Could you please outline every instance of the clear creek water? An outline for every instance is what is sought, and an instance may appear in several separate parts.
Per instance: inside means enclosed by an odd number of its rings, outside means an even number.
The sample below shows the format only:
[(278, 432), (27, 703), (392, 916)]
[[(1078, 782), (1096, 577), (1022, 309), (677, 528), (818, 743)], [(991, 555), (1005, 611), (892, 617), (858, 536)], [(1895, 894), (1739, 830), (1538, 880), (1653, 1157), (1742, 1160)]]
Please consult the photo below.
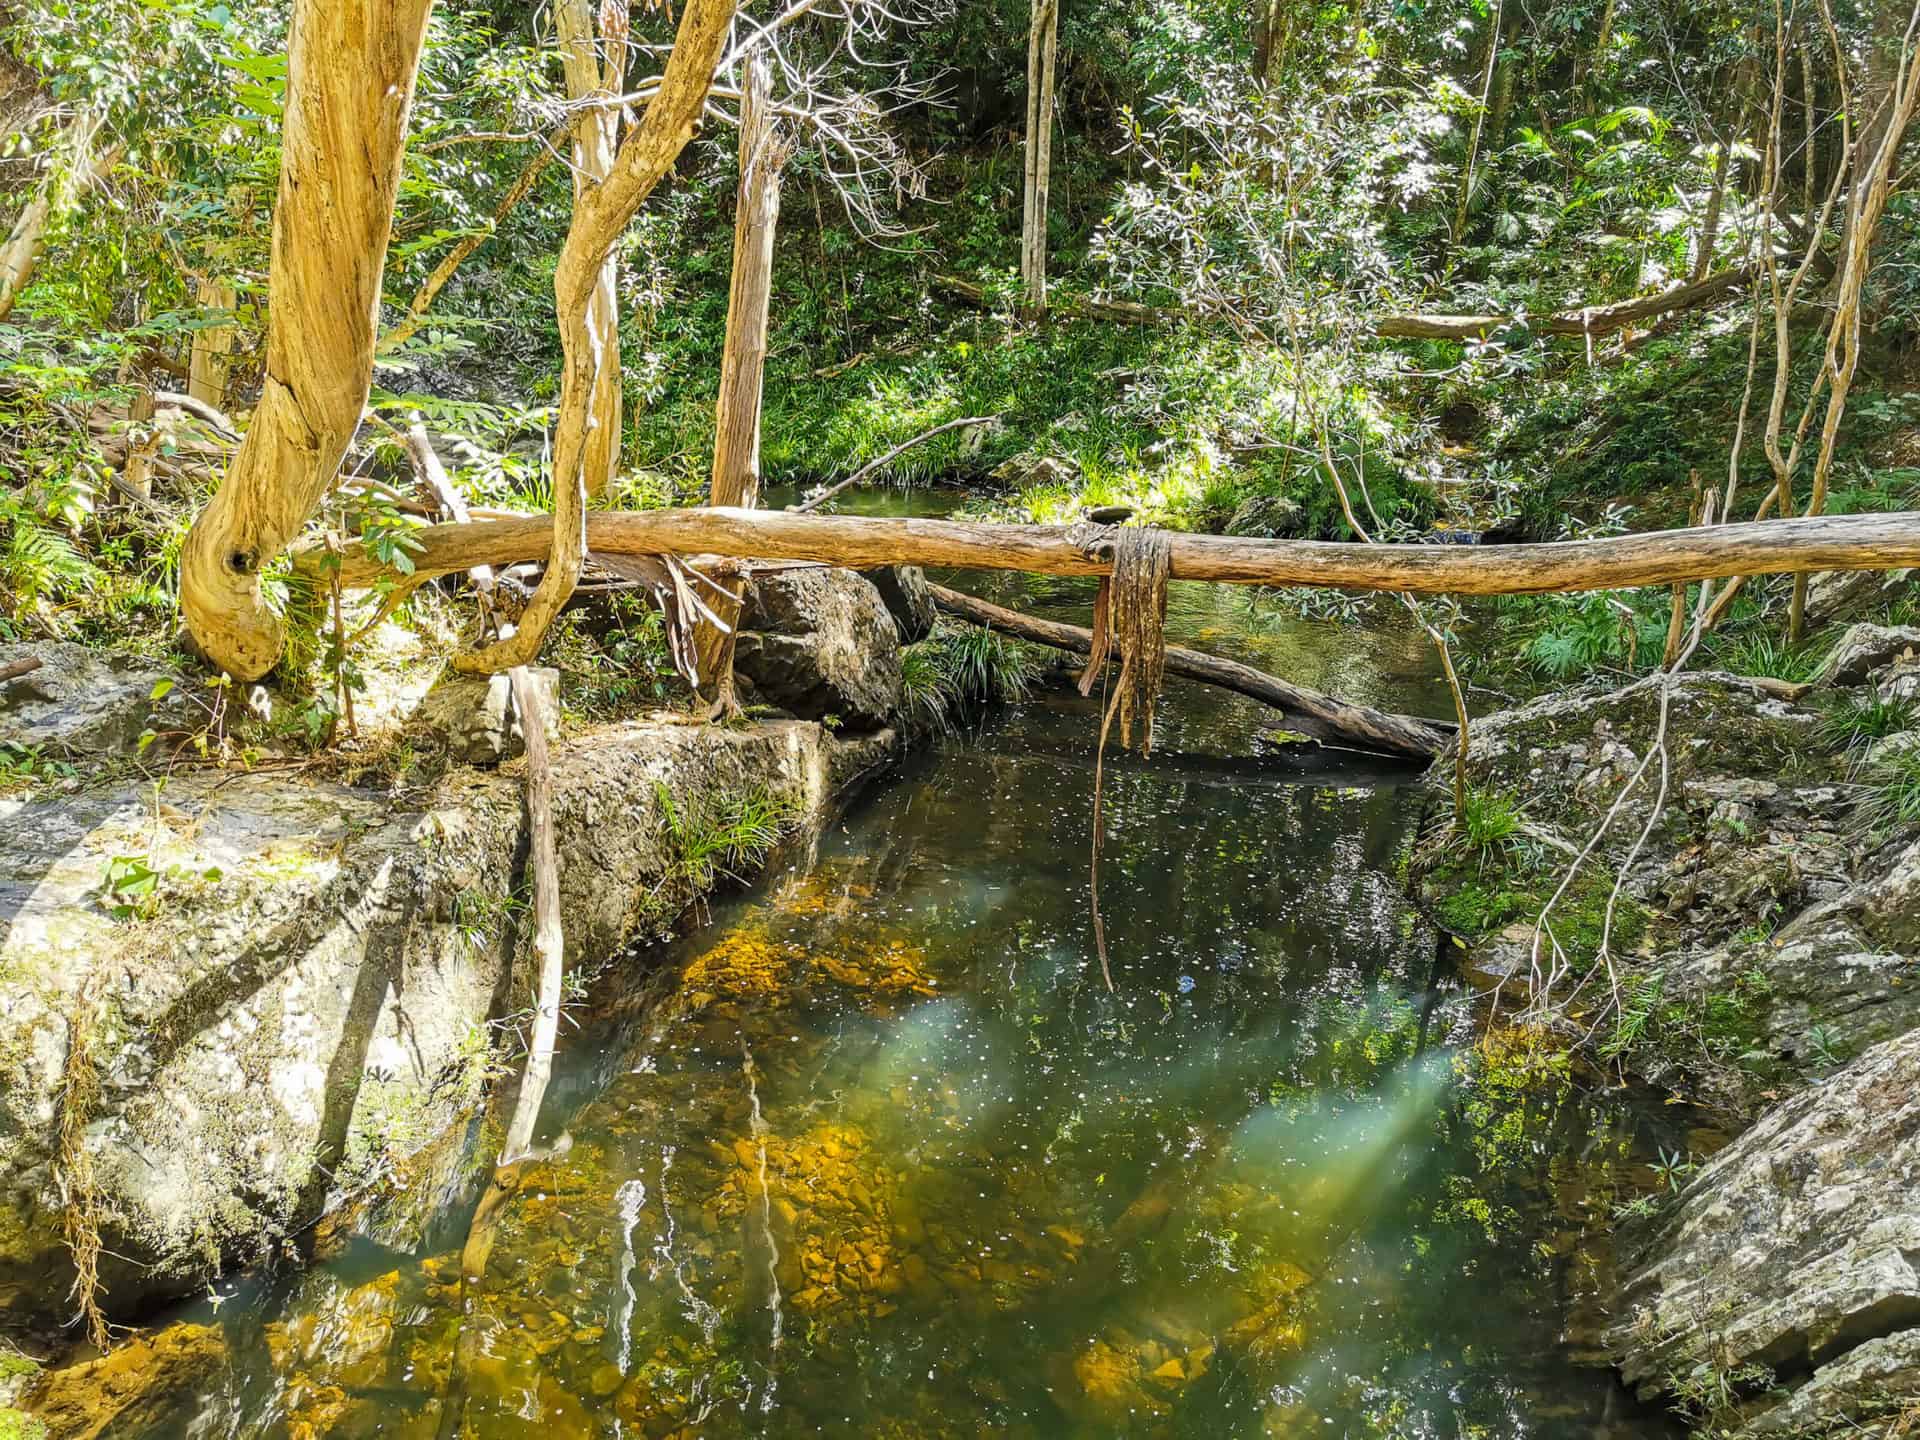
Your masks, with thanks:
[[(1683, 1144), (1678, 1110), (1597, 1091), (1574, 1075), (1526, 1088), (1467, 1063), (1480, 1025), (1438, 938), (1406, 905), (1398, 868), (1429, 799), (1394, 768), (1295, 758), (1256, 739), (1272, 720), (1254, 704), (1171, 680), (1153, 757), (1112, 762), (1103, 893), (1116, 993), (1103, 987), (1086, 911), (1095, 703), (1048, 692), (905, 763), (811, 845), (680, 943), (636, 960), (620, 1011), (565, 1035), (542, 1132), (564, 1148), (523, 1176), (464, 1314), (457, 1280), (468, 1209), (456, 1208), (398, 1249), (362, 1240), (316, 1268), (243, 1285), (182, 1315), (225, 1331), (222, 1377), (168, 1422), (178, 1437), (435, 1436), (449, 1429), (484, 1437), (798, 1436), (1573, 1437), (1631, 1440), (1670, 1433), (1595, 1364), (1609, 1208), (1649, 1182), (1644, 1157)], [(1175, 586), (1174, 633), (1348, 696), (1445, 713), (1418, 634), (1312, 626), (1226, 588)], [(1032, 610), (1084, 619), (1085, 585), (969, 576)]]

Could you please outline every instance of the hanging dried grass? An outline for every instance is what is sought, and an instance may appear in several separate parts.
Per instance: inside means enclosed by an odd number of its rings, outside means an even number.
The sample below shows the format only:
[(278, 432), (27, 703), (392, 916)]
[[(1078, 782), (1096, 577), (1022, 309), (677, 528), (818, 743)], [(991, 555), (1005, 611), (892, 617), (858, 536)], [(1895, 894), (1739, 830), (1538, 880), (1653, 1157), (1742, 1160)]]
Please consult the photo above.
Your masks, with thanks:
[(102, 1354), (111, 1348), (111, 1333), (98, 1299), (102, 1291), (98, 1270), (102, 1245), (100, 1233), (103, 1208), (83, 1132), (99, 1104), (100, 1082), (93, 1051), (97, 1006), (84, 997), (69, 1016), (69, 1049), (64, 1072), (58, 1157), (54, 1173), (63, 1199), (62, 1223), (76, 1273), (72, 1293), (84, 1321), (89, 1341)]
[(1077, 527), (1071, 537), (1085, 555), (1111, 558), (1112, 576), (1102, 579), (1096, 603), (1092, 657), (1079, 682), (1083, 694), (1090, 693), (1094, 678), (1101, 670), (1111, 648), (1118, 648), (1122, 667), (1104, 711), (1096, 754), (1093, 837), (1090, 870), (1090, 909), (1096, 945), (1108, 991), (1113, 985), (1099, 902), (1099, 861), (1104, 838), (1104, 752), (1113, 721), (1119, 716), (1122, 744), (1131, 745), (1136, 720), (1140, 727), (1140, 753), (1151, 753), (1153, 719), (1165, 676), (1165, 624), (1172, 545), (1166, 532), (1134, 527), (1120, 528), (1086, 525)]

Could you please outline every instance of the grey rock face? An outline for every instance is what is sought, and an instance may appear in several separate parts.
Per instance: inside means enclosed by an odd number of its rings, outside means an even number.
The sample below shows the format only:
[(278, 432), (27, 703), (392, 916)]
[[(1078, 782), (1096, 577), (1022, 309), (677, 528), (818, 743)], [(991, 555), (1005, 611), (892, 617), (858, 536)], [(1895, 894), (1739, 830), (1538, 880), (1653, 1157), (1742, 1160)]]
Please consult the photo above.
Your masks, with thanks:
[(169, 677), (165, 668), (130, 657), (103, 654), (73, 643), (52, 642), (0, 646), (0, 666), (32, 656), (43, 662), (38, 669), (0, 685), (0, 743), (21, 747), (50, 747), (96, 754), (135, 751), (141, 735), (155, 720), (173, 712), (178, 705), (152, 699), (154, 688)]
[(1256, 538), (1293, 538), (1304, 534), (1305, 519), (1300, 506), (1288, 498), (1271, 496), (1254, 496), (1242, 502), (1227, 523), (1226, 534)]
[[(253, 1261), (318, 1216), (356, 1160), (430, 1142), (458, 1115), (487, 1020), (501, 1013), (531, 940), (513, 898), (526, 843), (519, 776), (459, 770), (418, 803), (397, 804), (390, 795), (269, 775), (178, 774), (157, 803), (150, 787), (128, 786), (51, 801), (0, 800), (0, 1201), (0, 1321), (41, 1323), (64, 1317), (71, 1272), (61, 1229), (60, 1094), (77, 1036), (84, 1039), (100, 1072), (101, 1094), (84, 1134), (107, 1215), (103, 1276), (114, 1313), (195, 1288), (224, 1264)], [(886, 758), (889, 733), (841, 742), (814, 724), (781, 721), (741, 729), (639, 724), (604, 729), (555, 754), (555, 816), (569, 962), (588, 964), (668, 925), (693, 897), (663, 819), (661, 789), (683, 815), (756, 791), (815, 815), (845, 782)], [(110, 861), (133, 855), (159, 875), (150, 915), (131, 921), (109, 915), (100, 892)]]
[[(484, 677), (451, 677), (443, 679), (423, 700), (413, 721), (444, 739), (450, 761), (485, 767), (524, 754), (525, 739), (509, 676), (503, 673)], [(529, 676), (544, 702), (550, 740), (556, 738), (559, 713), (559, 671), (551, 668), (530, 669)]]
[(850, 729), (871, 729), (889, 724), (899, 709), (902, 685), (897, 625), (874, 586), (852, 570), (811, 568), (773, 573), (753, 582), (743, 612), (735, 653), (735, 668), (752, 682), (756, 696), (807, 720), (833, 717)]
[(1818, 677), (1820, 683), (1839, 686), (1855, 685), (1864, 682), (1875, 672), (1906, 656), (1920, 655), (1920, 627), (1891, 627), (1863, 623), (1849, 626), (1822, 665)]
[(900, 643), (904, 646), (925, 639), (932, 631), (937, 619), (937, 611), (922, 567), (902, 565), (858, 572), (874, 586), (895, 623)]
[(1810, 580), (1806, 612), (1809, 622), (1817, 626), (1844, 620), (1891, 600), (1909, 586), (1913, 573), (1910, 569), (1886, 571), (1817, 572)]
[(1618, 1321), (1606, 1337), (1628, 1382), (1650, 1397), (1702, 1360), (1729, 1369), (1751, 1362), (1772, 1368), (1792, 1395), (1781, 1407), (1750, 1421), (1746, 1434), (1794, 1434), (1801, 1418), (1837, 1428), (1879, 1417), (1888, 1388), (1912, 1395), (1920, 1301), (1920, 1033), (1911, 1033), (1873, 1048), (1844, 1069), (1773, 1110), (1696, 1174), (1669, 1216), (1648, 1239), (1624, 1286)]

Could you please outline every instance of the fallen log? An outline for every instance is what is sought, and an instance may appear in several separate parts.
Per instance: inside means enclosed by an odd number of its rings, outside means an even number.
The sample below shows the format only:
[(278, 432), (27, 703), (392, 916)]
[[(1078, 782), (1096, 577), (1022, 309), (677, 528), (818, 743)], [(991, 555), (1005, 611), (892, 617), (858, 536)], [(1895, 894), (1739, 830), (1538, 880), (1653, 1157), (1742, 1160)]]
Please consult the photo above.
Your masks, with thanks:
[[(1294, 685), (1252, 667), (1200, 651), (1169, 645), (1164, 652), (1166, 671), (1244, 695), (1283, 712), (1287, 728), (1323, 742), (1371, 752), (1428, 760), (1452, 744), (1453, 725), (1383, 712), (1352, 704), (1311, 689)], [(1024, 640), (1082, 655), (1092, 655), (1095, 637), (1089, 628), (1029, 616), (938, 585), (929, 587), (938, 609)]]
[[(1571, 307), (1532, 316), (1509, 314), (1390, 314), (1376, 318), (1368, 328), (1378, 338), (1397, 339), (1476, 340), (1521, 321), (1532, 330), (1562, 336), (1602, 337), (1642, 321), (1711, 304), (1746, 287), (1758, 277), (1758, 267), (1750, 265), (1719, 273), (1651, 295), (1599, 306)], [(1054, 302), (1052, 309), (1062, 314), (1144, 326), (1190, 319), (1193, 312), (1090, 297), (1075, 297)], [(932, 280), (937, 287), (976, 306), (987, 307), (991, 299), (983, 286), (953, 276), (937, 275)]]
[[(1244, 584), (1292, 585), (1434, 594), (1495, 595), (1622, 589), (1744, 574), (1892, 569), (1920, 566), (1920, 511), (1753, 522), (1556, 543), (1477, 547), (1276, 540), (1180, 534), (1170, 536), (1172, 578)], [(813, 561), (862, 570), (897, 564), (1093, 576), (1109, 573), (1110, 563), (1085, 549), (1081, 527), (986, 524), (948, 520), (806, 515), (780, 511), (701, 507), (637, 512), (593, 512), (586, 517), (587, 545), (594, 551), (629, 554), (674, 554)], [(548, 516), (428, 527), (411, 532), (413, 575), (423, 580), (482, 565), (544, 560), (553, 540)], [(395, 572), (358, 546), (341, 555), (340, 584), (361, 588), (395, 577)], [(316, 577), (323, 567), (324, 546), (311, 541), (293, 551), (296, 568)]]
[(1533, 331), (1565, 336), (1601, 337), (1621, 330), (1637, 322), (1710, 304), (1743, 288), (1757, 278), (1757, 267), (1745, 266), (1647, 296), (1603, 306), (1579, 307), (1532, 316), (1498, 315), (1386, 315), (1376, 320), (1370, 328), (1380, 338), (1477, 340), (1513, 323), (1523, 323)]

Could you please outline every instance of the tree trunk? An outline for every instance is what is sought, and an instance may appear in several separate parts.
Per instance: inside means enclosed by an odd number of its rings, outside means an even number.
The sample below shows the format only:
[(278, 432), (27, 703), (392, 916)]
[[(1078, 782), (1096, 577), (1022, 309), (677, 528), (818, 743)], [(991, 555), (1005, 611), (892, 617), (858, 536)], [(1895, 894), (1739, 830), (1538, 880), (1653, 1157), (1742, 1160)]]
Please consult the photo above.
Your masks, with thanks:
[(272, 667), (279, 654), (282, 626), (262, 592), (261, 575), (304, 523), (329, 486), (360, 421), (370, 384), (376, 320), (407, 123), (431, 0), (297, 0), (292, 18), (281, 174), (274, 220), (266, 372), (260, 403), (226, 479), (189, 534), (181, 556), (181, 601), (189, 631), (207, 659), (239, 680), (256, 679)]
[(100, 122), (97, 117), (83, 115), (68, 126), (67, 138), (71, 153), (69, 157), (55, 156), (26, 206), (16, 220), (4, 245), (0, 247), (0, 320), (7, 318), (33, 276), (45, 247), (45, 232), (54, 214), (66, 204), (66, 192), (78, 177), (103, 178), (117, 161), (122, 149), (118, 145), (82, 164)]
[[(1584, 541), (1482, 547), (1270, 540), (1172, 533), (1171, 577), (1241, 584), (1297, 585), (1432, 594), (1530, 594), (1631, 588), (1734, 575), (1800, 571), (1896, 569), (1920, 565), (1920, 511), (1729, 524)], [(897, 564), (1087, 575), (1110, 574), (1110, 563), (1083, 550), (1079, 527), (807, 515), (788, 511), (705, 508), (596, 513), (581, 527), (594, 550), (617, 554), (680, 554), (811, 561), (862, 570)], [(414, 574), (425, 579), (483, 564), (502, 565), (548, 559), (556, 533), (540, 518), (430, 527), (415, 531)], [(392, 572), (358, 546), (341, 555), (341, 584), (362, 587), (392, 578)], [(295, 558), (302, 573), (319, 575), (324, 549), (308, 545)]]
[(638, 208), (672, 167), (697, 127), (734, 14), (735, 0), (687, 0), (664, 75), (640, 122), (619, 147), (604, 183), (581, 187), (555, 274), (556, 309), (564, 356), (552, 475), (554, 514), (543, 553), (551, 552), (547, 572), (523, 613), (514, 636), (456, 660), (457, 667), (467, 672), (494, 672), (527, 662), (537, 653), (546, 631), (574, 590), (587, 547), (586, 500), (591, 488), (591, 463), (595, 455), (611, 456), (618, 438), (616, 425), (609, 431), (595, 397), (604, 397), (608, 368), (618, 369), (607, 326), (596, 324), (595, 300), (613, 246)]
[(545, 139), (495, 209), (486, 227), (462, 238), (436, 266), (412, 298), (406, 315), (397, 325), (379, 338), (375, 353), (384, 354), (404, 343), (416, 333), (427, 311), (462, 263), (493, 235), (509, 213), (531, 192), (549, 165), (558, 156), (558, 146), (565, 141), (569, 127), (564, 126)]
[(1707, 278), (1717, 244), (1730, 168), (1730, 163), (1737, 130), (1720, 140), (1713, 179), (1699, 230), (1696, 253), (1689, 279), (1690, 283), (1697, 284)]
[[(230, 357), (235, 341), (235, 327), (230, 320), (195, 331), (191, 352), (188, 393), (192, 398), (218, 410), (223, 410), (230, 373)], [(199, 285), (196, 302), (203, 309), (231, 314), (237, 302), (235, 287), (226, 279), (202, 279)]]
[(1033, 0), (1029, 42), (1021, 271), (1024, 294), (1024, 312), (1030, 319), (1045, 315), (1047, 307), (1047, 222), (1051, 168), (1051, 140), (1059, 0)]
[[(1849, 197), (1835, 309), (1824, 362), (1828, 381), (1828, 401), (1805, 516), (1818, 517), (1824, 509), (1840, 423), (1859, 362), (1863, 335), (1862, 303), (1871, 268), (1874, 237), (1893, 187), (1900, 149), (1920, 104), (1920, 43), (1901, 48), (1884, 101), (1882, 122), (1863, 133), (1857, 148), (1853, 187)], [(1804, 570), (1796, 574), (1790, 603), (1789, 638), (1797, 642), (1803, 633), (1809, 574)]]
[[(616, 150), (619, 109), (590, 103), (617, 95), (624, 72), (625, 43), (608, 44), (604, 64), (597, 50), (590, 0), (557, 0), (555, 20), (562, 46), (569, 101), (591, 106), (580, 111), (574, 130), (572, 171), (576, 207), (586, 190), (603, 182), (611, 170)], [(590, 498), (603, 494), (617, 462), (622, 428), (622, 397), (617, 298), (618, 256), (610, 245), (601, 261), (588, 304), (585, 329), (599, 355), (590, 402), (589, 430), (583, 458), (585, 494)]]
[[(1424, 760), (1451, 746), (1454, 726), (1371, 710), (1288, 682), (1237, 662), (1183, 647), (1168, 646), (1164, 655), (1167, 672), (1239, 693), (1282, 711), (1289, 729), (1332, 744)], [(1034, 618), (937, 585), (929, 587), (936, 605), (943, 611), (1022, 639), (1077, 654), (1092, 655), (1095, 636), (1089, 628)]]
[[(781, 171), (788, 157), (788, 144), (775, 125), (772, 113), (770, 67), (764, 56), (750, 63), (741, 109), (738, 192), (727, 327), (722, 351), (710, 504), (753, 508), (758, 503), (763, 379), (775, 235), (780, 203)], [(735, 624), (741, 607), (727, 598), (715, 597), (712, 609), (727, 629), (703, 617), (694, 631), (698, 673), (725, 697), (729, 692)]]

